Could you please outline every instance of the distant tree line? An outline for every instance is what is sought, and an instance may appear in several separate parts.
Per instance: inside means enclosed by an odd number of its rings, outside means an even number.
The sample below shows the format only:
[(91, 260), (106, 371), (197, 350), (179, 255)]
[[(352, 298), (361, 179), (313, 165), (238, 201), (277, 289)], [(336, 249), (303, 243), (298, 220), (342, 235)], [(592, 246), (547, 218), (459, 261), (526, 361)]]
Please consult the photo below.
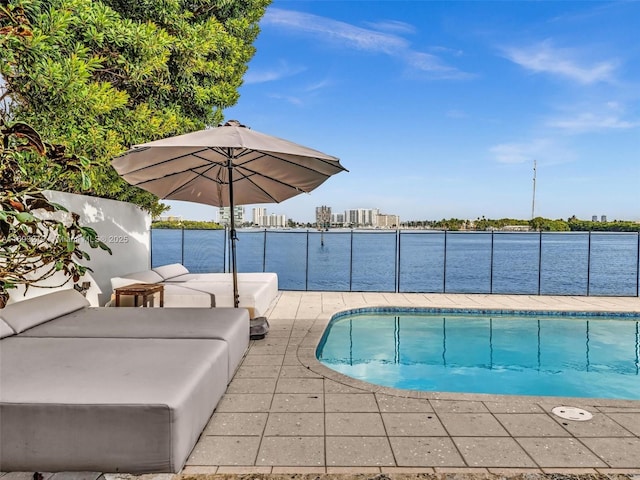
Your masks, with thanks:
[[(466, 220), (454, 218), (434, 221), (430, 220), (412, 221), (403, 222), (400, 228), (419, 228), (454, 231), (463, 230), (479, 231), (500, 230), (510, 226), (528, 227), (531, 231), (599, 231), (622, 232), (640, 232), (640, 223), (628, 221), (597, 222), (582, 220), (572, 217), (567, 220), (559, 219), (547, 219), (540, 216), (530, 220), (508, 218), (496, 219), (487, 219), (483, 217), (475, 220)], [(213, 221), (202, 221), (184, 220), (182, 221), (156, 221), (152, 222), (151, 228), (158, 229), (221, 229), (225, 227)], [(289, 219), (286, 225), (291, 228), (315, 228), (317, 224), (308, 222), (299, 222)], [(252, 226), (249, 222), (243, 226)]]
[(623, 232), (640, 232), (640, 223), (629, 221), (596, 222), (584, 220), (580, 220), (573, 216), (567, 220), (559, 219), (550, 219), (539, 217), (529, 220), (508, 218), (494, 219), (479, 218), (475, 220), (466, 220), (454, 218), (434, 221), (412, 221), (404, 222), (403, 226), (411, 228), (425, 228), (445, 230), (473, 230), (478, 231), (499, 230), (509, 226), (528, 226), (530, 230), (537, 231), (600, 231)]
[(151, 228), (156, 229), (182, 229), (182, 228), (190, 230), (214, 230), (223, 229), (224, 227), (216, 222), (208, 221), (201, 221), (186, 220), (182, 221), (156, 221), (152, 222)]

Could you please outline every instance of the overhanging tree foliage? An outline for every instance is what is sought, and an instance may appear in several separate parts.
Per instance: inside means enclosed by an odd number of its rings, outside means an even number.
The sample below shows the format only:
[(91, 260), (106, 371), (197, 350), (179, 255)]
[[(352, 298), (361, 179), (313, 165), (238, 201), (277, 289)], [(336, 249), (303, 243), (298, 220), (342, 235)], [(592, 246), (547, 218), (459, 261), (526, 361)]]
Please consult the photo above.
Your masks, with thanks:
[[(111, 252), (108, 246), (99, 239), (94, 229), (80, 225), (78, 215), (48, 200), (42, 192), (55, 183), (65, 182), (74, 173), (85, 179), (86, 186), (88, 181), (84, 175), (87, 160), (66, 153), (63, 146), (44, 143), (35, 130), (23, 123), (6, 124), (0, 118), (0, 308), (4, 307), (9, 297), (9, 291), (23, 284), (25, 288), (52, 277), (58, 272), (63, 272), (63, 278), (55, 287), (61, 286), (71, 280), (76, 283), (90, 269), (79, 262), (91, 259), (81, 243)], [(25, 164), (41, 166), (38, 183), (33, 180), (34, 176), (23, 168)]]
[[(48, 141), (65, 145), (71, 153), (91, 159), (91, 190), (84, 193), (136, 203), (156, 215), (164, 209), (156, 197), (124, 182), (110, 166), (111, 159), (136, 144), (187, 132), (218, 124), (223, 118), (222, 110), (237, 103), (243, 75), (255, 51), (253, 43), (258, 33), (258, 24), (270, 0), (102, 0), (9, 0), (0, 10), (0, 72), (6, 81), (4, 97), (8, 100), (8, 119), (29, 123)], [(81, 192), (81, 179), (79, 175), (55, 189), (74, 192)]]

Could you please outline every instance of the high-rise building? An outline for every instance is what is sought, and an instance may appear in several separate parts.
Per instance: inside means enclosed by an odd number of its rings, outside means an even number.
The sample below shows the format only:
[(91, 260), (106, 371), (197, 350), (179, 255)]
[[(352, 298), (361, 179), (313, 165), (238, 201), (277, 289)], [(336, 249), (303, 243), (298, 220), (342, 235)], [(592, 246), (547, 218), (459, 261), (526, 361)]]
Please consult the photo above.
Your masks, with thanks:
[(331, 218), (331, 207), (325, 206), (316, 207), (316, 223), (317, 227), (325, 229), (330, 226)]
[(592, 222), (598, 222), (598, 217), (597, 215), (593, 215), (592, 218)]
[(398, 215), (394, 215), (378, 214), (376, 217), (376, 222), (375, 226), (379, 228), (399, 228), (400, 224), (400, 219)]
[(268, 217), (265, 217), (265, 220), (267, 220), (267, 225), (264, 226), (266, 226), (276, 228), (281, 228), (286, 226), (286, 216), (284, 215), (279, 215), (271, 213)]
[(379, 213), (379, 209), (353, 209), (345, 211), (345, 223), (347, 223), (353, 227), (372, 227), (376, 226), (376, 218)]
[(266, 226), (267, 213), (267, 209), (263, 207), (252, 208), (252, 222), (254, 226)]
[(602, 215), (601, 218), (601, 222), (605, 223), (606, 221), (607, 223), (607, 217), (606, 215)]
[[(219, 222), (221, 225), (230, 226), (230, 207), (219, 207)], [(244, 221), (244, 206), (234, 206), (234, 223), (236, 227), (242, 225)]]
[(343, 213), (332, 213), (331, 216), (331, 225), (334, 226), (343, 226), (345, 222), (345, 214)]

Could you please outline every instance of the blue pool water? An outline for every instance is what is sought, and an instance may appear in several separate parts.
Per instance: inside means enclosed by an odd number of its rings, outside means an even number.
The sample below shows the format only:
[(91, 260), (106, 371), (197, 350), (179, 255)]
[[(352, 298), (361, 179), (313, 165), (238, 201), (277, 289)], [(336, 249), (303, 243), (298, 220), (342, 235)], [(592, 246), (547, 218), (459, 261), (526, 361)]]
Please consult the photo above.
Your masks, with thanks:
[(577, 315), (432, 313), (400, 309), (396, 311), (339, 314), (332, 319), (317, 349), (317, 358), (327, 367), (354, 378), (389, 387), (426, 391), (581, 397), (620, 399), (640, 399), (640, 317), (624, 316)]

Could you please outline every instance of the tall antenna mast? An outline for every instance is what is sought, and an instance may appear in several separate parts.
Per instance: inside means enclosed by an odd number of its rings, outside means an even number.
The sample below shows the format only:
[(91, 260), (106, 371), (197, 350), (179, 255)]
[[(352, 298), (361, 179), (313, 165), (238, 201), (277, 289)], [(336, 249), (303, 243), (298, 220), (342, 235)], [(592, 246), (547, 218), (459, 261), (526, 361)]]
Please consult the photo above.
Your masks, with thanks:
[(534, 219), (535, 217), (535, 205), (536, 185), (536, 170), (537, 172), (536, 165), (536, 161), (534, 158), (533, 165), (533, 194), (532, 205), (531, 218)]

